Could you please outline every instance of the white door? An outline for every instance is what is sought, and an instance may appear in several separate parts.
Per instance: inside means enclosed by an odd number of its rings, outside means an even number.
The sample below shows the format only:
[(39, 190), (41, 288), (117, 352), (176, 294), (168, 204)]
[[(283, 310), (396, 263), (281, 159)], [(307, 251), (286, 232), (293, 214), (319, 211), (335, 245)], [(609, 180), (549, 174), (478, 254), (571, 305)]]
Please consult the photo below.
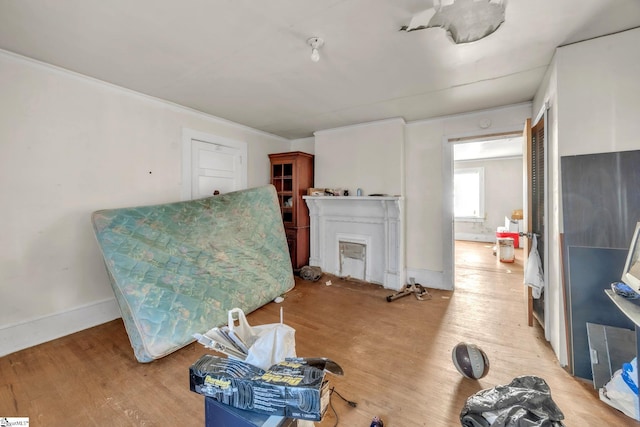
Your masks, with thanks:
[(182, 175), (182, 199), (186, 200), (212, 196), (216, 190), (220, 193), (226, 193), (246, 188), (247, 184), (247, 148), (246, 143), (232, 140), (184, 128), (183, 132)]
[(242, 165), (242, 157), (239, 149), (221, 145), (196, 140), (192, 140), (192, 159), (191, 178), (192, 198), (199, 198), (213, 195), (215, 191), (222, 193), (226, 193), (242, 189), (241, 171)]

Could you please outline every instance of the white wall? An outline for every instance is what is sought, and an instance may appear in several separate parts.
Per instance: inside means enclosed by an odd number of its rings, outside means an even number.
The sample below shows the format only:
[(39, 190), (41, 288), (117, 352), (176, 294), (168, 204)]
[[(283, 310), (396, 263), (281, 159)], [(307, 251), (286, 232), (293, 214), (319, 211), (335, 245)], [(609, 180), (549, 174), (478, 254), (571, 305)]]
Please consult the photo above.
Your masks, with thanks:
[(290, 141), (242, 126), (14, 55), (0, 51), (0, 201), (0, 291), (0, 355), (104, 322), (120, 316), (91, 227), (90, 213), (99, 209), (166, 202), (179, 200), (181, 185), (181, 140), (183, 127), (248, 143), (248, 187), (269, 183), (269, 153), (290, 150)]
[(540, 110), (547, 101), (549, 105), (547, 145), (549, 156), (549, 227), (547, 274), (547, 324), (546, 331), (551, 344), (562, 365), (567, 365), (561, 262), (559, 235), (563, 232), (562, 217), (560, 170), (560, 156), (622, 151), (640, 149), (640, 78), (640, 57), (637, 53), (640, 42), (640, 28), (571, 45), (557, 49), (553, 62), (534, 100), (534, 111)]
[(485, 217), (483, 221), (475, 222), (455, 221), (455, 239), (491, 242), (495, 243), (496, 239), (495, 235), (497, 228), (505, 225), (505, 217), (511, 217), (512, 211), (523, 207), (523, 160), (521, 156), (514, 158), (498, 158), (468, 161), (458, 161), (454, 163), (454, 170), (460, 168), (484, 168), (485, 198)]
[(381, 121), (315, 132), (315, 188), (340, 188), (349, 190), (350, 195), (355, 195), (358, 188), (362, 189), (364, 195), (375, 194), (399, 195), (403, 194), (404, 160), (403, 154), (405, 121), (401, 119), (391, 119)]
[(311, 154), (315, 153), (315, 137), (309, 137), (307, 138), (303, 138), (292, 140), (290, 141), (291, 145), (291, 151), (299, 151)]
[(640, 148), (640, 121), (638, 117), (640, 105), (640, 55), (638, 55), (638, 46), (640, 42), (640, 28), (561, 48), (557, 52), (558, 82), (559, 156), (634, 150)]

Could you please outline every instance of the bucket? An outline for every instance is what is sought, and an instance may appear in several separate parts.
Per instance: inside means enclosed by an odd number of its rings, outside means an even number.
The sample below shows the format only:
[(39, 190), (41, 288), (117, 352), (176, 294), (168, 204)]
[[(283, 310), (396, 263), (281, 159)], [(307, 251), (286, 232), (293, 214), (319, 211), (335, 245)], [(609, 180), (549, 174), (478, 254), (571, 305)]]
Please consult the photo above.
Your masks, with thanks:
[(500, 262), (511, 263), (515, 261), (514, 243), (514, 239), (509, 237), (503, 238), (497, 238), (498, 255)]

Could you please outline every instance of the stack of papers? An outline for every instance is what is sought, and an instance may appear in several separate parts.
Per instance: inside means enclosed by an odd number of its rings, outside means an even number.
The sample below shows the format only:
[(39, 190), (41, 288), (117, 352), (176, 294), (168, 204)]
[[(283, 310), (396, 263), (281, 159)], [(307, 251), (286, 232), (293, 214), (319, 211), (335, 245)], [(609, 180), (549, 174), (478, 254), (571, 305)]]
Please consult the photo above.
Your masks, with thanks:
[(206, 347), (240, 360), (244, 360), (248, 357), (249, 348), (253, 342), (246, 342), (236, 333), (230, 330), (228, 326), (224, 326), (220, 328), (214, 328), (203, 334), (194, 334), (194, 336), (198, 342)]

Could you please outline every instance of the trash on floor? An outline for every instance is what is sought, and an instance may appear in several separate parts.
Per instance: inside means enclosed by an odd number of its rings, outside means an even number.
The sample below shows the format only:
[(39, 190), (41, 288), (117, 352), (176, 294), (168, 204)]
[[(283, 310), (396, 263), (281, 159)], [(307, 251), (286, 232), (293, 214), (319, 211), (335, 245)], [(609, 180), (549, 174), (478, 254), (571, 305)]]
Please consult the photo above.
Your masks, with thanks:
[(520, 425), (534, 426), (557, 427), (565, 426), (562, 422), (565, 416), (552, 399), (549, 387), (543, 379), (535, 376), (521, 376), (512, 380), (511, 384), (498, 386), (491, 389), (482, 390), (468, 398), (460, 414), (460, 420), (463, 427), (502, 427)]
[(611, 406), (619, 410), (628, 416), (636, 420), (640, 420), (640, 415), (638, 411), (639, 399), (638, 395), (637, 372), (637, 360), (635, 357), (631, 362), (623, 364), (622, 369), (617, 370), (611, 379), (606, 385), (599, 389), (599, 395), (601, 400)]
[(411, 294), (415, 295), (416, 299), (421, 301), (425, 299), (431, 299), (431, 296), (426, 288), (419, 284), (416, 284), (414, 278), (410, 278), (410, 284), (404, 286), (401, 290), (394, 294), (386, 297), (387, 301), (391, 302), (395, 300)]
[(320, 267), (316, 266), (305, 266), (301, 268), (299, 275), (302, 279), (312, 281), (318, 281), (321, 277), (323, 273)]

